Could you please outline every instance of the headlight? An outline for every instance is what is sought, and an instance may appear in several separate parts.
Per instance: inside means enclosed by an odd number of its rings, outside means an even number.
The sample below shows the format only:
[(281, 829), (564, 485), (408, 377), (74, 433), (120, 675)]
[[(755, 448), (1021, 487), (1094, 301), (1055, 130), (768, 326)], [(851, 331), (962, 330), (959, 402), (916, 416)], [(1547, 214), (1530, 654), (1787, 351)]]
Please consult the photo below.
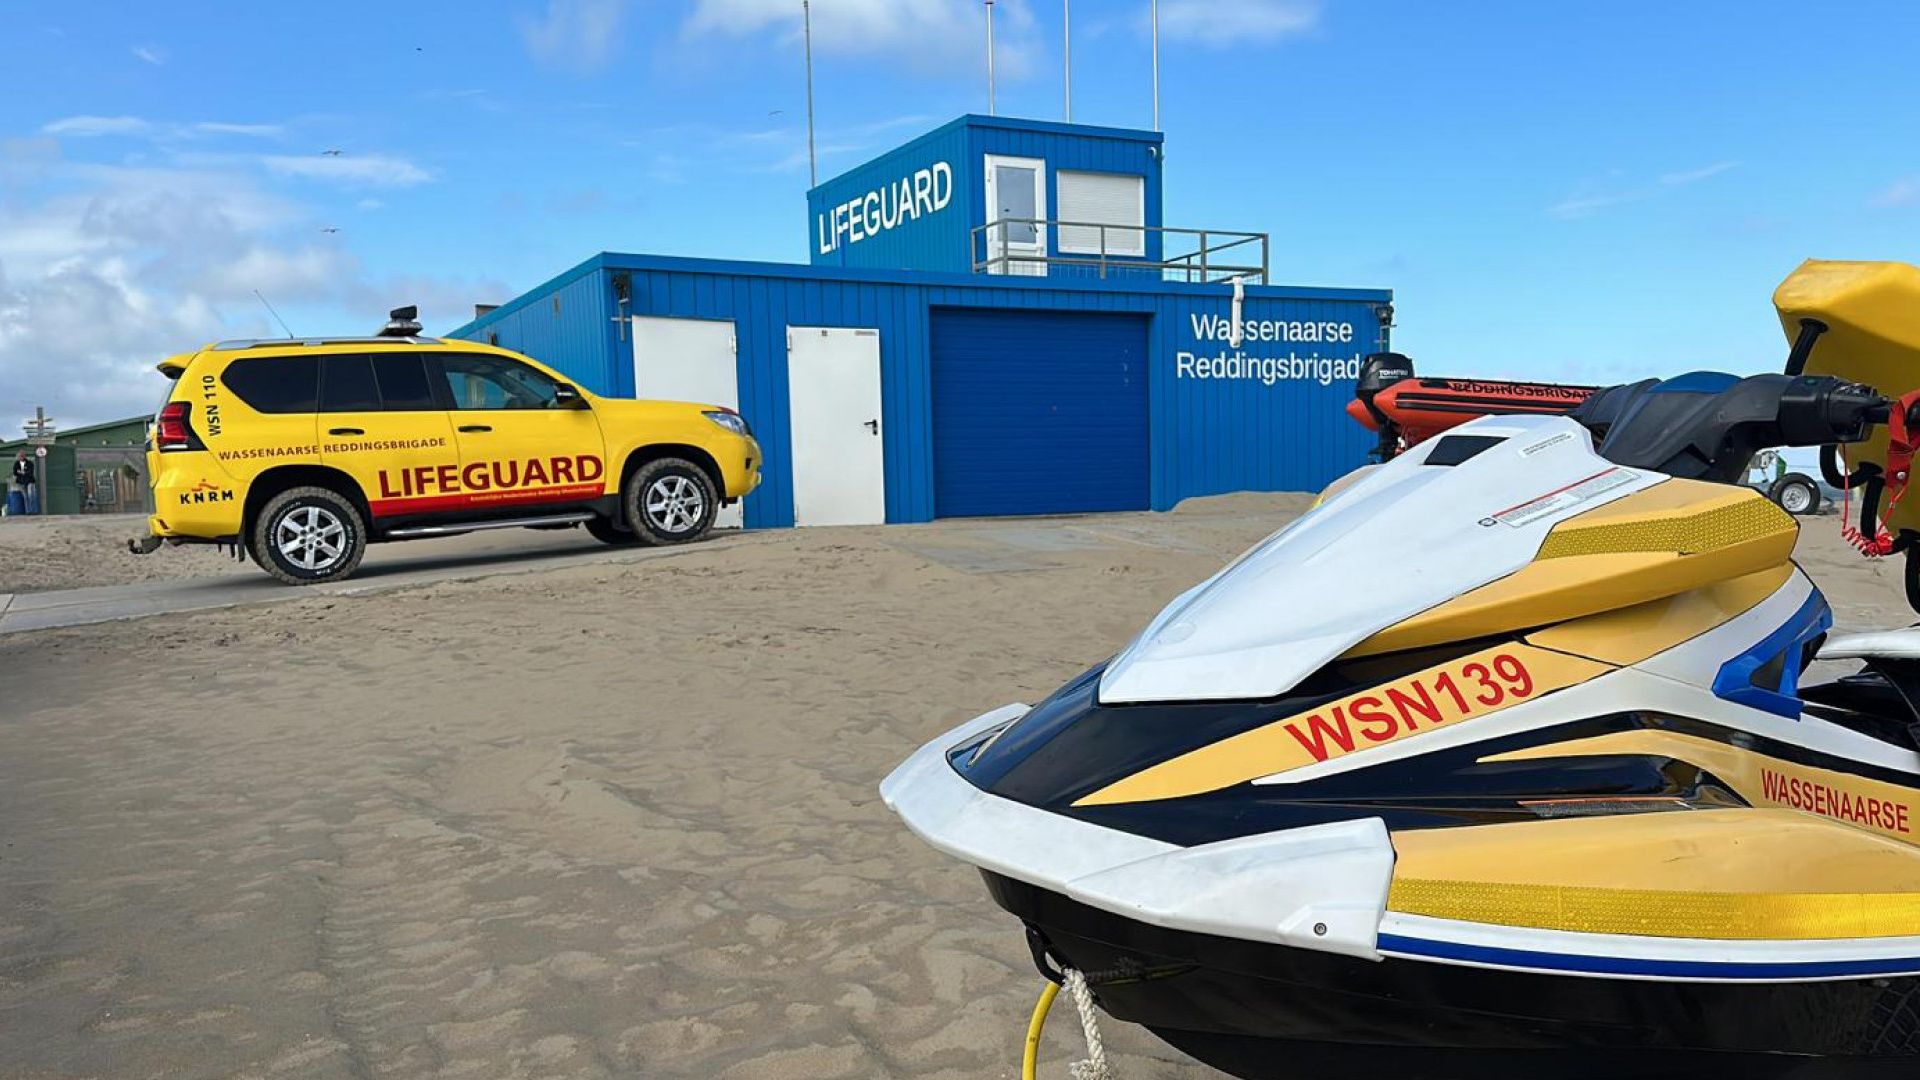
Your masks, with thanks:
[(751, 436), (750, 427), (744, 419), (736, 413), (724, 410), (705, 410), (702, 415), (717, 425), (737, 435), (744, 436)]

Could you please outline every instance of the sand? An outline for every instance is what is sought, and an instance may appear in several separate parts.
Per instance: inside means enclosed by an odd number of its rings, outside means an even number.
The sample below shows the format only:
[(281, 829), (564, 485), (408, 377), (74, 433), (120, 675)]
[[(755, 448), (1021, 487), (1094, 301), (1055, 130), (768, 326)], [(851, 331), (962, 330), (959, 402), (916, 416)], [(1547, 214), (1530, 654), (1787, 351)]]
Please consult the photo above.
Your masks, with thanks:
[[(990, 904), (975, 873), (915, 841), (877, 799), (876, 782), (925, 738), (1005, 701), (1036, 699), (1119, 646), (1165, 601), (1301, 510), (1301, 496), (1232, 496), (1161, 515), (811, 531), (631, 565), (597, 564), (367, 595), (0, 638), (0, 1075), (34, 1077), (480, 1077), (965, 1078), (1014, 1076), (1027, 1012), (1039, 987), (1015, 921)], [(1801, 553), (1851, 627), (1909, 623), (1895, 567), (1875, 569), (1840, 549), (1829, 517), (1809, 528)], [(1109, 1041), (1128, 1080), (1217, 1076), (1128, 1025), (1108, 1023)], [(1070, 1009), (1060, 1009), (1047, 1039), (1043, 1075), (1058, 1078), (1081, 1047)]]
[(147, 519), (140, 514), (0, 518), (0, 593), (14, 593), (229, 574), (235, 571), (235, 560), (210, 546), (183, 546), (165, 550), (164, 557), (136, 557), (126, 552), (126, 540), (147, 533)]

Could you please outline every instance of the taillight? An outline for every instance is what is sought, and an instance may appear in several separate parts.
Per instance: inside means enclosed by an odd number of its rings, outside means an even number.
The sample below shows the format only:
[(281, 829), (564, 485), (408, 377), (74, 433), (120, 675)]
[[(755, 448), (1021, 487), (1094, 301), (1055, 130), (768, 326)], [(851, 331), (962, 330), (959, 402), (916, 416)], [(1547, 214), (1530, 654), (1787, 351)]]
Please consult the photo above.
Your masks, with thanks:
[(191, 406), (186, 402), (175, 401), (165, 404), (157, 417), (155, 438), (157, 448), (161, 450), (190, 449), (192, 441), (192, 434), (187, 423)]

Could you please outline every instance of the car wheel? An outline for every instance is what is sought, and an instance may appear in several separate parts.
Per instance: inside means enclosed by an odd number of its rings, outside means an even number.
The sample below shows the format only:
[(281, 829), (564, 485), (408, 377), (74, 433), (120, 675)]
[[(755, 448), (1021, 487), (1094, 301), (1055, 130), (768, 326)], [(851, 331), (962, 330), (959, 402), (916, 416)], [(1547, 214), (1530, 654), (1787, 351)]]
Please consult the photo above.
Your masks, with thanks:
[(654, 544), (675, 544), (699, 540), (710, 531), (718, 505), (713, 483), (703, 469), (685, 459), (661, 458), (636, 469), (623, 486), (623, 506), (627, 525), (643, 542)]
[(331, 489), (299, 486), (272, 497), (257, 515), (249, 539), (249, 548), (256, 561), (271, 575), (287, 584), (304, 585), (345, 578), (357, 568), (366, 550), (366, 525), (352, 502)]
[(1800, 474), (1788, 474), (1775, 485), (1772, 495), (1775, 502), (1790, 514), (1797, 516), (1818, 513), (1820, 498), (1818, 489), (1810, 479)]
[(638, 535), (606, 518), (596, 517), (585, 523), (586, 531), (596, 539), (611, 546), (630, 546), (640, 543), (641, 539)]

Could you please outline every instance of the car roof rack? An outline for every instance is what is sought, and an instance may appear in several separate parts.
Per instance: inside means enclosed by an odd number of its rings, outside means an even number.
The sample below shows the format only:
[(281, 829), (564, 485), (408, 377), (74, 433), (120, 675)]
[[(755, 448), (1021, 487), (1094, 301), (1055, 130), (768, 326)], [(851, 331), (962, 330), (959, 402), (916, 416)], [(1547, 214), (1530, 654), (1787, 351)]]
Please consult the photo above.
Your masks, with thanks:
[(231, 351), (272, 347), (303, 347), (348, 344), (387, 345), (405, 344), (420, 345), (436, 345), (445, 343), (444, 339), (422, 336), (395, 337), (391, 336), (362, 336), (307, 338), (238, 339), (217, 342), (211, 348), (216, 351)]

